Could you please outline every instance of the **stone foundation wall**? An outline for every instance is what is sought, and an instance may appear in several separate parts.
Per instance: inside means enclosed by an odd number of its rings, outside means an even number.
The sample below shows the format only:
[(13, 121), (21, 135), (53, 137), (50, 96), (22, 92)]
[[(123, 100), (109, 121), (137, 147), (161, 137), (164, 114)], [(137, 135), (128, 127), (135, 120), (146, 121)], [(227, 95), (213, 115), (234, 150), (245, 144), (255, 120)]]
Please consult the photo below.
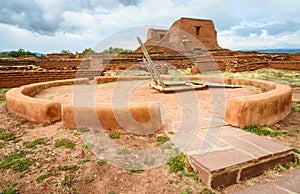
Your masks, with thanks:
[[(36, 60), (30, 59), (4, 59), (0, 60), (0, 88), (8, 88), (17, 87), (28, 84), (40, 82), (76, 78), (79, 73), (81, 77), (92, 79), (97, 76), (104, 75), (104, 71), (115, 70), (123, 70), (130, 69), (145, 70), (142, 59), (143, 53), (126, 53), (113, 56), (100, 54), (86, 55), (85, 58), (69, 58), (69, 55), (64, 56), (62, 59), (54, 58), (62, 55), (54, 55), (47, 59)], [(251, 71), (267, 67), (279, 69), (296, 70), (300, 71), (300, 60), (295, 60), (300, 58), (300, 54), (268, 54), (252, 52), (229, 51), (211, 52), (212, 56), (207, 52), (203, 51), (198, 54), (194, 51), (188, 52), (187, 56), (181, 55), (177, 53), (171, 53), (155, 52), (151, 53), (151, 57), (156, 64), (162, 66), (168, 65), (168, 69), (165, 69), (161, 72), (168, 72), (168, 70), (192, 68), (192, 73), (196, 74), (205, 71), (209, 71), (218, 70), (223, 71), (228, 70), (235, 72)]]
[(52, 81), (57, 80), (74, 79), (75, 77), (80, 78), (85, 78), (92, 79), (96, 76), (100, 76), (102, 72), (103, 71), (86, 70), (88, 71), (66, 70), (51, 70), (49, 71), (1, 71), (0, 74), (0, 88), (12, 88), (35, 83), (42, 82)]

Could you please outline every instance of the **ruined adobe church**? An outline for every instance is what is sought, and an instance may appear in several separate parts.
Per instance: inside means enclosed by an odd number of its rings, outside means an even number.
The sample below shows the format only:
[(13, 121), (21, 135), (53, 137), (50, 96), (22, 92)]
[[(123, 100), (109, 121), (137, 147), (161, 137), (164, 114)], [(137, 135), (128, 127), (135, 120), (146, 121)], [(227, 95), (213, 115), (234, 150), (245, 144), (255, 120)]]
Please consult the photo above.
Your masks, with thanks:
[(218, 45), (217, 38), (217, 32), (215, 28), (214, 24), (212, 20), (201, 19), (187, 18), (181, 18), (174, 22), (172, 26), (168, 30), (156, 29), (151, 28), (148, 30), (147, 39), (145, 43), (147, 45), (159, 45), (164, 46), (162, 42), (170, 44), (176, 46), (178, 50), (192, 50), (199, 47), (199, 42), (203, 43), (204, 48), (210, 50), (216, 50), (223, 49)]

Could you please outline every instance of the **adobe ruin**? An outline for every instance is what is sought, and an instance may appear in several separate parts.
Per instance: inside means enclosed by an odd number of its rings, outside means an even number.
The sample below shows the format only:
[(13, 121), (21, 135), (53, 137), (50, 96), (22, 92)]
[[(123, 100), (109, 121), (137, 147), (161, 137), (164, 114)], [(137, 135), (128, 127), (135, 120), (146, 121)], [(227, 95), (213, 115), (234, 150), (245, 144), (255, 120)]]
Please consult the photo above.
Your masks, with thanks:
[[(200, 73), (200, 69), (197, 68), (191, 58), (193, 57), (194, 61), (199, 61), (203, 63), (202, 65), (208, 67), (212, 64), (216, 64), (220, 71), (228, 71), (237, 72), (255, 70), (268, 67), (277, 69), (300, 70), (300, 54), (272, 53), (233, 51), (221, 48), (217, 41), (217, 33), (215, 29), (213, 21), (209, 20), (188, 18), (181, 18), (175, 21), (169, 30), (154, 29), (150, 28), (148, 31), (146, 43), (147, 48), (152, 59), (158, 64), (167, 64), (178, 69), (184, 69), (191, 68), (193, 73)], [(121, 53), (116, 56), (97, 53), (92, 55), (74, 54), (48, 54), (44, 57), (38, 58), (31, 57), (27, 58), (22, 57), (18, 58), (0, 58), (0, 87), (5, 88), (11, 88), (38, 82), (66, 79), (71, 79), (78, 77), (93, 79), (95, 76), (104, 75), (106, 71), (125, 70), (130, 68), (134, 65), (143, 64), (143, 53), (138, 48), (135, 52), (129, 53)], [(163, 40), (170, 38), (175, 29), (180, 29), (185, 35), (190, 34), (190, 38), (179, 36), (177, 40), (172, 44), (184, 46), (193, 56), (187, 56), (182, 53), (164, 49), (156, 49), (150, 45), (157, 45)], [(202, 54), (196, 53), (198, 44), (193, 48), (193, 42), (188, 41), (195, 39), (201, 41), (205, 47), (210, 51), (202, 50)]]
[(187, 36), (191, 36), (203, 44), (203, 48), (206, 50), (222, 50), (217, 41), (217, 32), (215, 28), (214, 24), (212, 20), (203, 19), (187, 18), (183, 17), (173, 23), (169, 30), (155, 29), (151, 28), (148, 30), (147, 39), (145, 44), (154, 45), (159, 45), (161, 41), (166, 41), (166, 36), (171, 36), (175, 33), (176, 38), (178, 38), (176, 44), (181, 45), (179, 44), (184, 44), (186, 50), (191, 50), (196, 49), (197, 45), (198, 44), (194, 44), (194, 40)]

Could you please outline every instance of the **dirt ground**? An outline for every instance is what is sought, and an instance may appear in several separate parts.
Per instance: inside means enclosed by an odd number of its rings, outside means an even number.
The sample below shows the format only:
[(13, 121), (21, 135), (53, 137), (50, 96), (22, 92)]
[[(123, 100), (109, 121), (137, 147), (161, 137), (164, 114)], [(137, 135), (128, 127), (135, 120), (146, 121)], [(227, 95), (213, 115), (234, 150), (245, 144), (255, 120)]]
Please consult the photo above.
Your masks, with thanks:
[[(200, 182), (185, 176), (179, 176), (174, 173), (169, 173), (169, 167), (167, 164), (163, 166), (149, 170), (134, 172), (116, 167), (99, 159), (90, 151), (82, 140), (78, 131), (65, 129), (60, 122), (49, 125), (36, 124), (25, 121), (16, 117), (8, 112), (5, 105), (0, 105), (0, 127), (4, 133), (13, 134), (15, 137), (10, 140), (4, 138), (0, 140), (0, 152), (1, 164), (4, 157), (10, 153), (23, 152), (25, 153), (24, 159), (29, 159), (28, 165), (28, 169), (20, 172), (18, 170), (22, 165), (18, 163), (16, 168), (0, 168), (0, 191), (9, 188), (14, 188), (20, 191), (20, 193), (105, 193), (103, 194), (123, 193), (205, 193), (205, 191), (220, 193), (229, 193), (240, 190), (255, 184), (263, 182), (271, 182), (282, 176), (287, 176), (291, 172), (286, 170), (279, 171), (269, 171), (265, 174), (232, 186), (215, 191), (209, 190)], [(265, 137), (300, 150), (300, 112), (293, 111), (287, 118), (280, 122), (271, 126), (272, 129), (284, 132), (287, 131), (293, 131), (293, 135), (287, 136)], [(131, 135), (121, 135), (120, 139), (114, 140), (120, 144), (138, 148), (142, 145), (146, 145), (150, 147), (160, 146), (156, 135), (144, 137), (139, 137)], [(49, 88), (46, 93), (41, 92), (38, 97), (53, 100), (58, 100), (64, 103), (70, 103), (72, 98), (72, 89), (64, 86), (63, 91), (57, 91), (57, 88)], [(245, 95), (262, 92), (258, 89), (249, 87), (238, 90), (226, 92), (226, 98), (238, 95)], [(108, 83), (106, 88), (99, 87), (96, 91), (103, 92), (98, 96), (98, 100), (105, 99), (112, 87)], [(130, 98), (134, 97), (135, 102), (142, 102), (148, 94), (135, 90)], [(71, 148), (57, 145), (58, 140), (70, 140)], [(172, 113), (172, 109), (166, 109), (167, 120), (172, 118), (172, 115), (178, 117), (177, 113)], [(209, 90), (205, 91), (200, 91), (196, 94), (204, 100), (204, 96), (209, 96)], [(40, 138), (43, 138), (35, 147), (28, 146), (28, 142), (31, 142)], [(162, 101), (167, 98), (160, 96), (156, 97), (152, 96), (151, 101), (156, 99)], [(210, 110), (205, 100), (200, 106), (206, 110)], [(205, 117), (210, 116), (211, 113), (205, 111), (200, 114)], [(174, 100), (176, 104), (169, 104), (175, 106), (177, 104), (175, 97), (171, 100), (168, 98), (167, 102)], [(146, 85), (140, 85), (140, 87), (149, 87)], [(140, 95), (140, 99), (136, 97)]]

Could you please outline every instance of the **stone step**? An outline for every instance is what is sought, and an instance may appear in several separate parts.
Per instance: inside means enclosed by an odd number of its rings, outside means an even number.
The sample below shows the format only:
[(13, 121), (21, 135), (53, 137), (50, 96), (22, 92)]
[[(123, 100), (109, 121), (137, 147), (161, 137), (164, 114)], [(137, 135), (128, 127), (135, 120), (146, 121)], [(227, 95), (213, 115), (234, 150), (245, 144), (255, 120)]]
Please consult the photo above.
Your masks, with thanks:
[(254, 134), (248, 133), (240, 129), (228, 126), (224, 126), (218, 125), (222, 127), (216, 127), (204, 129), (197, 129), (189, 145), (184, 151), (189, 157), (190, 162), (193, 168), (198, 171), (199, 176), (203, 183), (212, 188), (217, 188), (231, 185), (250, 178), (260, 175), (265, 171), (274, 168), (280, 164), (284, 164), (292, 161), (294, 157), (293, 149), (272, 141), (266, 137), (262, 137)]

